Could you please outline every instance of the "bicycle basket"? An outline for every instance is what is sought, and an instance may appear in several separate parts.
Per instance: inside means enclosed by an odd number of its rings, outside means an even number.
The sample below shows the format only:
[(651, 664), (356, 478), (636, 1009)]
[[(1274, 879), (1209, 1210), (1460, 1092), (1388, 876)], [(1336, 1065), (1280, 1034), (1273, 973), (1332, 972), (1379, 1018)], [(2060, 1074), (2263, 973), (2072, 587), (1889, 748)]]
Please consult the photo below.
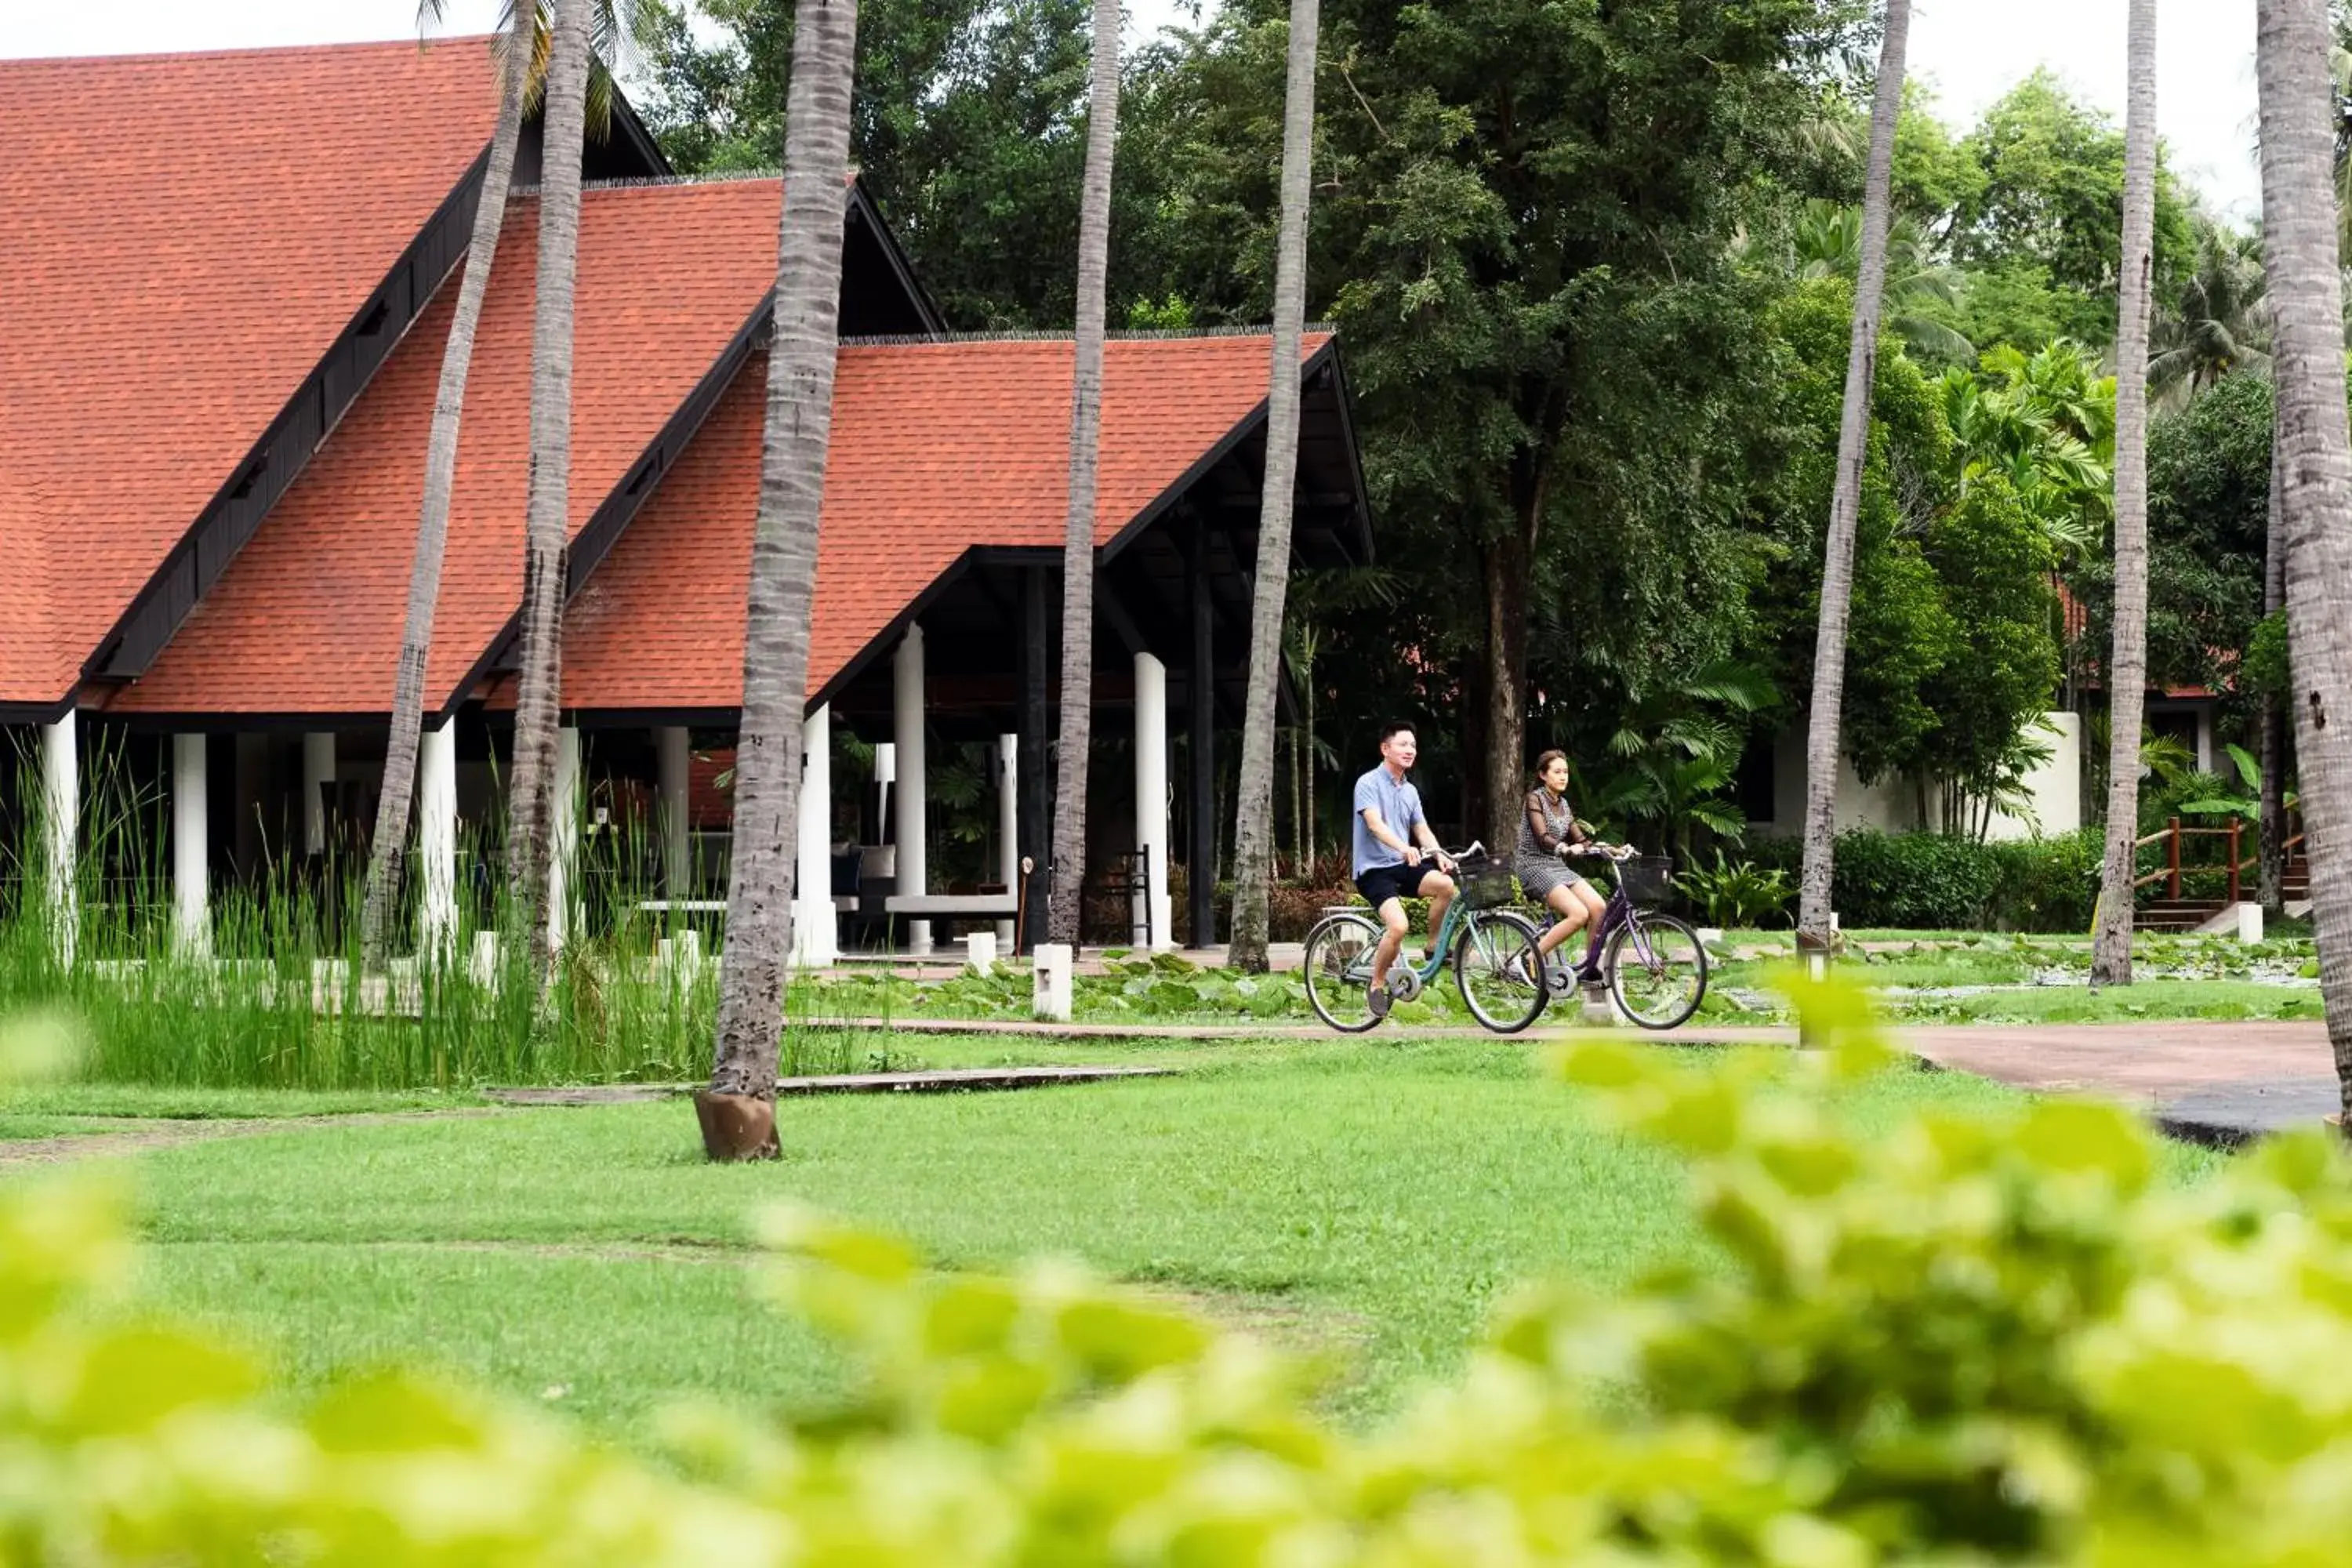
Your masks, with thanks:
[(1486, 909), (1507, 905), (1517, 900), (1516, 879), (1508, 864), (1490, 858), (1457, 862), (1462, 886), (1462, 895), (1468, 908)]
[(1620, 885), (1626, 897), (1638, 907), (1645, 909), (1654, 908), (1665, 902), (1671, 892), (1673, 860), (1667, 856), (1643, 856), (1625, 860), (1619, 868)]

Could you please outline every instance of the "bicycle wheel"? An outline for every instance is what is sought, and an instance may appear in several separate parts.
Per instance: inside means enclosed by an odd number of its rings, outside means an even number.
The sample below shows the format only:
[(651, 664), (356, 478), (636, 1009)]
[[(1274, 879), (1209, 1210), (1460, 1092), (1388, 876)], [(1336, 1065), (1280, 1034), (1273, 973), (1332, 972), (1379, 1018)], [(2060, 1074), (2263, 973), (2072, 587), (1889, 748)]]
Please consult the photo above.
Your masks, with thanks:
[(1454, 951), (1454, 965), (1457, 989), (1466, 1007), (1484, 1027), (1507, 1035), (1526, 1029), (1541, 1014), (1549, 1000), (1535, 927), (1523, 917), (1507, 911), (1489, 910), (1471, 913)]
[(1383, 932), (1378, 922), (1365, 916), (1342, 914), (1327, 917), (1311, 931), (1306, 943), (1303, 962), (1304, 980), (1310, 1005), (1328, 1026), (1349, 1034), (1370, 1030), (1381, 1021), (1370, 1009), (1369, 993), (1373, 952)]
[(1674, 1029), (1695, 1014), (1706, 992), (1709, 961), (1695, 930), (1679, 919), (1663, 915), (1643, 915), (1637, 924), (1629, 924), (1612, 935), (1601, 964), (1611, 996), (1621, 1013), (1637, 1026), (1654, 1030)]

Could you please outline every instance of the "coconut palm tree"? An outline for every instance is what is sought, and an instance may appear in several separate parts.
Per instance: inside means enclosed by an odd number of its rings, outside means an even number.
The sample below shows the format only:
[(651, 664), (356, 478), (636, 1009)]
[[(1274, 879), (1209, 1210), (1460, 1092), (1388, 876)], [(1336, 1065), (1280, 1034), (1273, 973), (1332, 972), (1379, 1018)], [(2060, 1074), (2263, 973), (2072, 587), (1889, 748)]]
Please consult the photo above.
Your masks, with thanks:
[(1291, 0), (1266, 449), (1253, 595), (1251, 658), (1238, 777), (1234, 903), (1231, 936), (1231, 963), (1260, 973), (1267, 969), (1268, 895), (1274, 839), (1273, 754), (1299, 434), (1306, 261), (1319, 0)]
[(1046, 931), (1051, 941), (1076, 945), (1080, 936), (1086, 863), (1086, 816), (1092, 691), (1094, 538), (1110, 203), (1118, 115), (1119, 0), (1095, 0), (1089, 124), (1082, 191), (1076, 285), (1070, 451), (1063, 581), (1061, 684), (1056, 785)]
[(2352, 430), (2348, 430), (2332, 136), (2327, 0), (2258, 0), (2256, 55), (2263, 196), (2263, 231), (2279, 414), (2282, 521), (2298, 772), (2307, 833), (2322, 994), (2347, 1121), (2352, 1121), (2352, 876), (2346, 846), (2352, 830), (2352, 545), (2340, 522), (2352, 510)]
[[(2261, 900), (2267, 917), (2277, 920), (2284, 915), (2286, 718), (2279, 691), (2267, 686), (2261, 694), (2258, 714), (2260, 752), (2258, 818)], [(2264, 561), (2263, 613), (2266, 621), (2279, 613), (2284, 603), (2284, 556), (2281, 513), (2282, 468), (2277, 421), (2274, 416)]]
[(1844, 388), (1834, 492), (1825, 547), (1808, 740), (1808, 779), (1799, 929), (1801, 944), (1826, 948), (1829, 939), (1842, 708), (1847, 630), (1850, 618), (1854, 539), (1859, 514), (1890, 223), (1891, 164), (1902, 96), (1909, 16), (1909, 0), (1888, 0), (1873, 109), (1847, 375)]
[(2242, 371), (2266, 374), (2270, 364), (2269, 327), (2263, 301), (2263, 281), (2257, 240), (2216, 229), (2202, 237), (2194, 269), (2182, 286), (2177, 306), (2156, 318), (2150, 333), (2149, 389), (2163, 408), (2178, 410), (2226, 375)]
[[(1937, 306), (1948, 308), (1958, 303), (1958, 287), (1954, 271), (1935, 262), (1917, 226), (1909, 217), (1896, 216), (1889, 226), (1883, 295), (1886, 328), (1922, 361), (1973, 364), (1978, 352), (1964, 335), (1932, 313)], [(1863, 219), (1861, 208), (1819, 198), (1808, 202), (1792, 233), (1799, 278), (1855, 277), (1859, 268)]]
[(2127, 100), (2116, 349), (2113, 651), (2105, 682), (2110, 704), (2110, 750), (2104, 874), (2091, 972), (2094, 985), (2131, 984), (2139, 776), (2138, 756), (2146, 685), (2148, 548), (2146, 444), (2156, 161), (2155, 0), (2131, 0), (2127, 33)]
[(725, 957), (711, 1082), (696, 1099), (706, 1152), (714, 1161), (772, 1157), (778, 1152), (774, 1107), (795, 859), (811, 613), (834, 389), (857, 0), (797, 0), (787, 110), (784, 176), (760, 494), (749, 593)]
[(586, 90), (591, 56), (590, 0), (554, 0), (544, 100), (537, 281), (534, 308), (525, 556), (507, 853), (511, 900), (535, 974), (544, 973), (548, 958), (548, 863), (561, 679), (561, 630), (568, 527), (574, 304)]
[[(501, 232), (522, 121), (539, 105), (551, 39), (548, 0), (508, 1), (500, 34), (501, 97), (452, 323), (445, 351), (427, 447), (425, 479), (391, 714), (387, 754), (368, 871), (362, 922), (362, 963), (369, 969), (381, 968), (404, 868), (423, 716), (424, 685), (439, 585), (465, 393), (481, 308)], [(585, 105), (586, 130), (600, 138), (608, 133), (614, 96), (611, 65), (659, 19), (659, 0), (595, 0), (592, 20), (592, 65)], [(419, 0), (419, 26), (443, 19), (443, 0)]]
[[(444, 353), (427, 447), (424, 488), (403, 638), (397, 663), (387, 752), (362, 910), (362, 952), (365, 968), (381, 969), (385, 956), (387, 931), (399, 891), (408, 838), (423, 715), (425, 675), (445, 548), (464, 400), (475, 336), (500, 235), (530, 83), (535, 6), (509, 5), (508, 31), (502, 36), (501, 96), (458, 294)], [(438, 16), (437, 0), (426, 0), (425, 15)]]

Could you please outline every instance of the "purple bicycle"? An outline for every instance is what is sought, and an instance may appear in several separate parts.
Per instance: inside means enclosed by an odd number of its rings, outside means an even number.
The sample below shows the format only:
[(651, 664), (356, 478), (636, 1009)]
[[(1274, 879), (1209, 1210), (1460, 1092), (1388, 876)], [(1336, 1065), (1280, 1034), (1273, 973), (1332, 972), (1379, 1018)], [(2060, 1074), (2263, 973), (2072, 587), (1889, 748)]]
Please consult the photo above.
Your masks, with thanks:
[(1611, 861), (1616, 884), (1589, 940), (1581, 963), (1571, 963), (1566, 951), (1573, 942), (1564, 942), (1547, 959), (1546, 987), (1555, 999), (1573, 993), (1580, 969), (1599, 974), (1616, 1009), (1632, 1024), (1645, 1029), (1664, 1030), (1679, 1026), (1697, 1010), (1706, 991), (1710, 961), (1696, 929), (1678, 918), (1656, 911), (1670, 893), (1673, 863), (1670, 858), (1643, 856), (1632, 847), (1595, 845), (1588, 852)]

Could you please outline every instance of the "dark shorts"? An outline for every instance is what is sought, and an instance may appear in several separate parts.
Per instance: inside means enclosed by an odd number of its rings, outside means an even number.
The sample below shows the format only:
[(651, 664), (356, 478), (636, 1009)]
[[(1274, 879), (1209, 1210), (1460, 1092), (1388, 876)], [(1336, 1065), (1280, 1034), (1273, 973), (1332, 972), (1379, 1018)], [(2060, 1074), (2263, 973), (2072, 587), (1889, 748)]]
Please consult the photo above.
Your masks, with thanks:
[(1370, 868), (1356, 879), (1356, 887), (1376, 910), (1389, 899), (1411, 899), (1420, 897), (1423, 879), (1437, 868), (1433, 860), (1426, 859), (1419, 866), (1398, 865)]

